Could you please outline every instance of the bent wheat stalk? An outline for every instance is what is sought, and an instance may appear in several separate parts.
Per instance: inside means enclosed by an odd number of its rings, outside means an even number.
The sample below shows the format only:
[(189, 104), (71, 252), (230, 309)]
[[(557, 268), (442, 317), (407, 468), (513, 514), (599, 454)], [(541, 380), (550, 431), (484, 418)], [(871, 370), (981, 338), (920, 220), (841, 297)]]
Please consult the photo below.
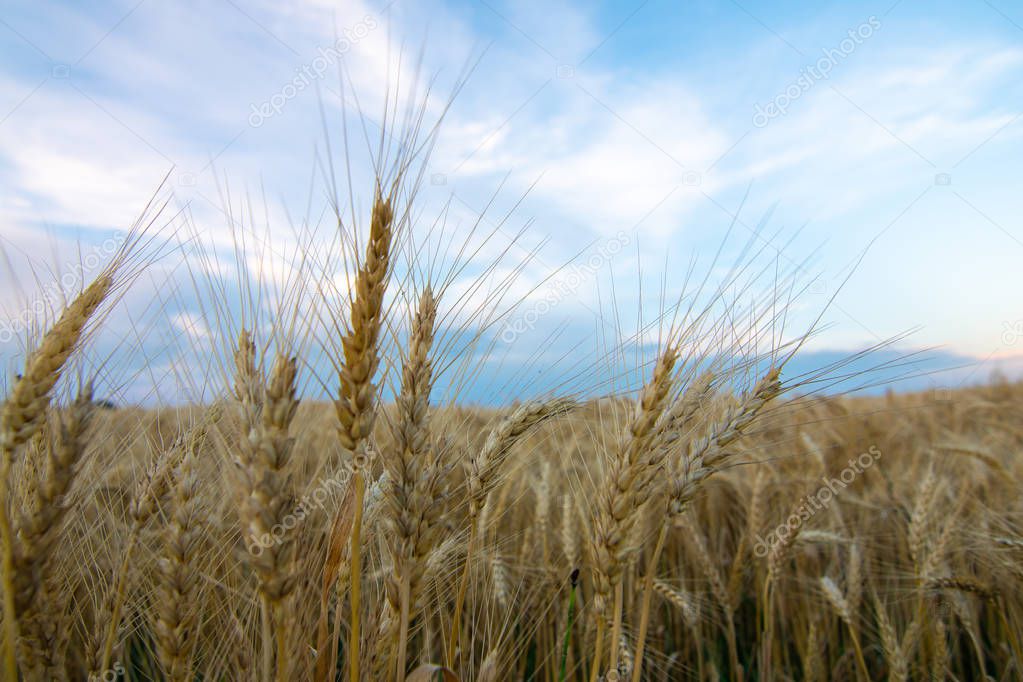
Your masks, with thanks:
[[(723, 416), (709, 427), (704, 436), (687, 444), (681, 457), (670, 459), (673, 465), (669, 484), (667, 513), (671, 524), (686, 512), (688, 506), (706, 480), (721, 470), (728, 462), (731, 455), (724, 449), (740, 437), (754, 422), (765, 407), (781, 393), (780, 366), (769, 370), (758, 382), (751, 392), (737, 404), (728, 408)], [(731, 624), (732, 615), (729, 611), (726, 615), (730, 663), (733, 677), (741, 680), (734, 629)], [(713, 378), (707, 374), (697, 385), (689, 411), (696, 410), (710, 394)], [(636, 667), (640, 668), (642, 661), (637, 654)], [(663, 534), (667, 528), (666, 524), (662, 529)], [(634, 680), (638, 673), (634, 670)]]
[(604, 633), (604, 617), (612, 590), (615, 595), (611, 621), (610, 670), (616, 670), (622, 623), (620, 581), (626, 539), (633, 526), (636, 512), (650, 489), (666, 454), (665, 449), (652, 447), (658, 424), (665, 409), (665, 402), (675, 380), (674, 369), (679, 356), (676, 347), (668, 346), (659, 355), (650, 381), (641, 392), (627, 437), (619, 448), (605, 477), (599, 500), (593, 531), (595, 592), (594, 601), (597, 624), (591, 682), (596, 682), (601, 664)]
[(107, 628), (96, 634), (102, 638), (90, 672), (100, 674), (111, 667), (113, 649), (116, 643), (122, 609), (127, 592), (133, 556), (143, 529), (157, 512), (159, 503), (169, 489), (173, 472), (187, 452), (205, 438), (209, 425), (215, 423), (219, 416), (219, 410), (215, 405), (206, 414), (204, 419), (176, 438), (167, 450), (160, 452), (136, 488), (131, 500), (128, 512), (132, 521), (125, 544), (120, 565), (101, 608), (107, 621)]
[(20, 540), (15, 555), (18, 617), (24, 627), (22, 653), (27, 676), (36, 679), (54, 675), (61, 655), (55, 637), (46, 635), (48, 628), (42, 626), (50, 615), (47, 611), (62, 608), (58, 587), (54, 583), (53, 568), (47, 569), (60, 537), (63, 522), (69, 508), (67, 497), (76, 476), (87, 445), (87, 431), (95, 411), (91, 386), (85, 386), (80, 391), (67, 416), (59, 421), (59, 441), (55, 447), (48, 440), (45, 448), (47, 463), (46, 471), (34, 485), (34, 501), (29, 510), (20, 517), (16, 535)]
[(16, 648), (18, 640), (13, 531), (9, 513), (9, 479), (15, 451), (36, 433), (49, 405), (52, 391), (62, 372), (64, 365), (81, 340), (86, 324), (110, 293), (114, 285), (113, 275), (106, 272), (89, 285), (64, 311), (59, 319), (44, 337), (39, 347), (28, 357), (25, 370), (5, 402), (0, 417), (0, 545), (0, 579), (2, 583), (4, 624), (3, 663), (7, 679), (17, 680)]
[(550, 419), (566, 413), (575, 407), (575, 402), (569, 399), (560, 398), (547, 401), (525, 403), (503, 419), (497, 427), (490, 432), (482, 449), (467, 461), (467, 475), (469, 526), (469, 536), (466, 547), (466, 553), (455, 601), (451, 633), (446, 654), (446, 665), (454, 668), (454, 660), (460, 636), (461, 616), (469, 580), (470, 569), (479, 530), (478, 517), (487, 504), (489, 496), (499, 479), (512, 447), (531, 429)]
[[(708, 370), (700, 375), (666, 413), (663, 426), (653, 447), (667, 449), (680, 435), (688, 433), (695, 417), (712, 392), (714, 375), (712, 371)], [(641, 603), (640, 617), (635, 656), (635, 662), (632, 672), (632, 682), (637, 682), (641, 679), (646, 638), (649, 625), (649, 614), (657, 567), (665, 545), (670, 524), (661, 523), (657, 540), (647, 566)]]

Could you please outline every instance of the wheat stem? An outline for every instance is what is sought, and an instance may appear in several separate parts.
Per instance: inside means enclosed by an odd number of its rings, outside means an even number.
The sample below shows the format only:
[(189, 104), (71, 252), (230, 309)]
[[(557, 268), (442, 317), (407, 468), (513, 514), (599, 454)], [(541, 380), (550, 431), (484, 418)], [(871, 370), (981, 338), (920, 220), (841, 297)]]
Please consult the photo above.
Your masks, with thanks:
[(350, 556), (350, 586), (351, 624), (348, 653), (351, 682), (359, 682), (360, 673), (361, 561), (361, 535), (366, 481), (364, 471), (368, 463), (366, 441), (372, 434), (376, 413), (376, 389), (373, 383), (379, 364), (379, 338), (383, 320), (383, 301), (391, 266), (390, 259), (392, 243), (394, 214), (391, 197), (383, 197), (378, 184), (371, 214), (370, 231), (364, 259), (355, 279), (355, 287), (346, 334), (341, 338), (344, 361), (339, 371), (339, 394), (335, 404), (335, 411), (340, 425), (337, 434), (342, 447), (352, 453), (354, 467), (353, 482), (355, 511), (352, 522)]
[(466, 596), (468, 586), (472, 555), (475, 549), (477, 537), (477, 524), (473, 521), (469, 531), (469, 536), (466, 547), (466, 559), (463, 564), (454, 605), (451, 633), (446, 654), (446, 660), (448, 668), (453, 666), (460, 636), (461, 624), (461, 614)]
[(665, 544), (669, 527), (667, 523), (662, 523), (658, 534), (658, 538), (646, 568), (646, 574), (644, 578), (639, 625), (631, 682), (640, 682), (641, 677), (646, 638), (649, 625), (650, 607), (658, 563)]
[(610, 593), (615, 590), (615, 602), (611, 616), (612, 626), (611, 654), (612, 670), (617, 660), (618, 637), (621, 629), (621, 596), (618, 590), (626, 547), (624, 543), (633, 526), (636, 513), (654, 482), (661, 464), (668, 453), (667, 448), (656, 447), (659, 421), (665, 410), (665, 403), (675, 379), (673, 374), (679, 351), (669, 345), (659, 354), (651, 379), (643, 389), (635, 406), (635, 413), (630, 423), (628, 436), (617, 451), (604, 480), (599, 499), (593, 534), (595, 591), (595, 614), (598, 619), (604, 618)]
[(349, 649), (349, 665), (351, 682), (360, 682), (360, 669), (359, 646), (361, 639), (360, 620), (359, 615), (361, 611), (361, 538), (365, 485), (364, 473), (357, 469), (353, 477), (354, 501), (355, 505), (351, 535), (350, 562), (350, 605), (352, 616), (350, 626)]

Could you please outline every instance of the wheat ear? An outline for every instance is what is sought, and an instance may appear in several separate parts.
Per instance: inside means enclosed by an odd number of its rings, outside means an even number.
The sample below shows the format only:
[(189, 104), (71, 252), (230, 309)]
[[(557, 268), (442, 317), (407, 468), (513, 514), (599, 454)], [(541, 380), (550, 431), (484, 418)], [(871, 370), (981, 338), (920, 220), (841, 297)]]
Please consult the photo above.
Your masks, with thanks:
[(133, 493), (128, 511), (131, 522), (118, 570), (101, 608), (108, 620), (107, 628), (97, 633), (99, 640), (98, 655), (91, 661), (90, 672), (99, 674), (110, 669), (112, 653), (116, 642), (121, 612), (126, 595), (134, 551), (142, 531), (159, 509), (159, 503), (170, 488), (173, 472), (187, 452), (205, 438), (209, 425), (219, 419), (219, 409), (215, 406), (208, 410), (202, 421), (193, 426), (186, 432), (178, 436), (168, 449), (160, 453), (146, 472)]
[(52, 328), (47, 332), (38, 348), (28, 357), (24, 373), (14, 386), (0, 413), (0, 544), (0, 578), (2, 582), (4, 627), (3, 659), (5, 673), (8, 679), (17, 679), (17, 658), (18, 626), (16, 600), (13, 529), (9, 513), (9, 487), (10, 470), (16, 450), (33, 436), (39, 428), (49, 404), (52, 391), (71, 353), (78, 347), (87, 323), (112, 290), (114, 283), (112, 274), (104, 274), (95, 280), (66, 308)]
[(853, 642), (858, 668), (864, 680), (870, 680), (871, 678), (865, 662), (855, 623), (850, 605), (846, 597), (832, 579), (823, 575), (820, 579), (820, 584), (827, 600), (837, 614), (848, 629)]
[(996, 591), (970, 578), (950, 576), (952, 577), (939, 577), (931, 578), (926, 582), (925, 587), (929, 589), (940, 590), (952, 590), (971, 593), (976, 595), (986, 602), (995, 603), (998, 596)]
[(86, 387), (75, 400), (66, 419), (61, 419), (59, 444), (55, 447), (48, 447), (45, 475), (34, 487), (34, 497), (30, 509), (20, 517), (16, 532), (20, 542), (15, 555), (18, 615), (30, 607), (36, 586), (41, 582), (42, 574), (57, 542), (61, 523), (68, 509), (67, 495), (73, 482), (77, 467), (84, 453), (86, 431), (94, 412), (91, 388)]
[(590, 681), (596, 682), (602, 659), (603, 619), (611, 593), (615, 591), (615, 606), (611, 615), (610, 670), (617, 669), (618, 649), (617, 644), (621, 636), (620, 581), (627, 537), (632, 528), (637, 510), (649, 491), (667, 452), (666, 448), (652, 447), (668, 396), (674, 383), (674, 369), (679, 356), (675, 348), (669, 345), (659, 355), (651, 378), (640, 394), (627, 436), (612, 460), (599, 494), (593, 530), (592, 544), (594, 552), (594, 603), (598, 626)]
[[(257, 461), (252, 455), (253, 443), (259, 441), (263, 403), (265, 396), (263, 375), (257, 367), (256, 347), (249, 330), (241, 329), (233, 356), (235, 368), (234, 381), (234, 396), (239, 406), (241, 430), (239, 441), (239, 452), (236, 457), (236, 476), (233, 481), (239, 505), (239, 518), (243, 540), (250, 534), (250, 554), (255, 554), (257, 545), (261, 551), (266, 551), (260, 542), (263, 538), (246, 528), (249, 519), (251, 482), (258, 474), (253, 471)], [(272, 675), (274, 649), (272, 619), (272, 606), (268, 596), (260, 589), (261, 653), (261, 671), (264, 680), (269, 680)]]
[(824, 644), (817, 621), (813, 620), (810, 624), (807, 640), (805, 660), (803, 668), (805, 679), (809, 682), (823, 682), (826, 678), (823, 670), (824, 659), (823, 652)]
[[(383, 622), (397, 624), (397, 628), (383, 634), (380, 644), (386, 651), (397, 642), (396, 679), (401, 682), (405, 679), (406, 650), (410, 619), (415, 617), (422, 587), (422, 580), (429, 554), (437, 543), (441, 529), (438, 523), (444, 504), (444, 481), (446, 469), (431, 448), (429, 423), (430, 395), (433, 383), (433, 374), (430, 356), (438, 303), (428, 286), (421, 296), (413, 322), (407, 357), (403, 363), (401, 390), (396, 402), (397, 416), (392, 430), (395, 442), (393, 449), (381, 453), (381, 459), (388, 478), (385, 494), (385, 520), (388, 525), (387, 546), (393, 568), (385, 583), (385, 593), (391, 613)], [(391, 660), (389, 655), (380, 655), (379, 661)]]
[(885, 658), (888, 662), (889, 669), (888, 682), (904, 682), (908, 679), (909, 671), (908, 649), (912, 641), (913, 632), (908, 631), (901, 641), (898, 636), (884, 606), (875, 594), (875, 608), (882, 648)]
[(353, 455), (354, 516), (351, 529), (350, 556), (350, 593), (351, 613), (348, 657), (351, 682), (360, 682), (361, 541), (362, 519), (366, 484), (365, 471), (368, 460), (365, 444), (372, 432), (376, 414), (376, 388), (373, 383), (379, 364), (379, 347), (383, 313), (383, 301), (389, 277), (394, 215), (390, 197), (384, 199), (378, 185), (371, 216), (370, 232), (365, 257), (355, 279), (355, 294), (351, 304), (349, 327), (342, 339), (344, 361), (339, 372), (339, 396), (334, 405), (339, 425), (337, 433), (340, 444)]
[(482, 449), (467, 461), (467, 478), (470, 524), (477, 518), (488, 501), (490, 494), (496, 486), (503, 472), (504, 466), (513, 447), (527, 432), (544, 422), (569, 412), (576, 404), (572, 399), (558, 398), (546, 401), (533, 401), (522, 404), (506, 417), (489, 433)]
[(192, 654), (197, 643), (199, 582), (201, 578), (195, 564), (204, 532), (198, 521), (199, 510), (197, 498), (199, 482), (194, 470), (195, 462), (194, 450), (188, 448), (173, 475), (174, 482), (168, 524), (163, 535), (163, 554), (157, 565), (159, 578), (156, 603), (156, 621), (154, 631), (157, 653), (166, 675), (173, 682), (189, 682), (192, 678)]
[(721, 419), (711, 426), (708, 432), (690, 445), (679, 460), (680, 465), (672, 478), (670, 493), (670, 514), (675, 515), (681, 514), (708, 478), (720, 471), (729, 461), (731, 454), (725, 449), (742, 435), (757, 418), (765, 407), (781, 394), (780, 368), (772, 368), (760, 380), (751, 392), (737, 404), (728, 407)]
[(908, 534), (908, 544), (917, 574), (918, 581), (926, 580), (925, 567), (929, 554), (930, 534), (934, 524), (937, 511), (935, 502), (938, 491), (938, 480), (932, 464), (918, 489), (910, 519)]
[(52, 572), (47, 570), (60, 535), (62, 524), (69, 507), (67, 497), (86, 449), (86, 433), (94, 412), (92, 386), (86, 386), (79, 393), (67, 416), (59, 422), (59, 441), (55, 447), (48, 444), (45, 474), (34, 485), (34, 498), (29, 511), (20, 517), (16, 534), (20, 541), (15, 553), (17, 612), (26, 630), (22, 635), (25, 668), (30, 677), (43, 677), (50, 673), (59, 657), (54, 637), (46, 635), (43, 623), (48, 614), (44, 612), (55, 607), (59, 596), (59, 587), (51, 584)]
[[(708, 370), (700, 375), (666, 411), (661, 424), (657, 430), (653, 447), (658, 448), (667, 456), (675, 442), (690, 430), (691, 424), (712, 392), (714, 375), (712, 371)], [(632, 672), (632, 682), (640, 682), (645, 654), (645, 644), (649, 623), (650, 607), (658, 563), (665, 545), (670, 524), (662, 523), (659, 529), (657, 541), (648, 562), (641, 601), (639, 625), (636, 644), (635, 663)]]
[[(731, 454), (726, 448), (741, 437), (760, 415), (764, 408), (781, 394), (780, 368), (774, 366), (759, 380), (753, 389), (741, 400), (727, 408), (722, 416), (708, 428), (704, 435), (687, 445), (681, 457), (672, 460), (674, 467), (670, 478), (668, 494), (668, 518), (679, 518), (708, 479), (723, 469), (730, 460)], [(733, 677), (741, 679), (735, 640), (734, 627), (729, 627), (728, 638), (730, 663)], [(769, 667), (769, 660), (764, 666)]]
[(548, 420), (566, 413), (575, 407), (575, 402), (569, 399), (559, 398), (553, 400), (526, 402), (502, 419), (498, 426), (489, 433), (482, 449), (470, 456), (466, 466), (469, 520), (469, 536), (466, 546), (466, 554), (456, 595), (451, 633), (446, 654), (446, 663), (449, 668), (453, 667), (461, 630), (461, 614), (468, 586), (471, 563), (478, 535), (478, 517), (488, 501), (489, 496), (500, 477), (513, 446), (531, 429)]
[[(256, 369), (254, 345), (248, 333), (242, 331), (235, 354), (236, 374), (236, 396), (240, 402), (245, 433), (241, 439), (236, 483), (239, 495), (239, 514), (243, 534), (252, 539), (246, 561), (258, 576), (260, 597), (267, 612), (273, 617), (277, 656), (276, 678), (283, 681), (289, 674), (287, 601), (297, 584), (294, 538), (273, 533), (276, 526), (282, 526), (295, 497), (288, 470), (294, 442), (289, 430), (300, 402), (296, 396), (297, 359), (278, 354), (269, 381), (264, 381)], [(264, 641), (264, 665), (270, 644)]]

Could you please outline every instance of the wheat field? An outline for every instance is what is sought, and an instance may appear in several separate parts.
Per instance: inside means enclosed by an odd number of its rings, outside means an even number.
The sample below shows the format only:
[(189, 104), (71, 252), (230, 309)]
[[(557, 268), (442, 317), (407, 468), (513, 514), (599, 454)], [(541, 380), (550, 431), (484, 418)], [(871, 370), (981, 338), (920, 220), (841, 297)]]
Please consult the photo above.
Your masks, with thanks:
[(330, 399), (309, 395), (308, 332), (291, 312), (298, 294), (287, 282), (267, 320), (229, 319), (229, 305), (216, 308), (223, 380), (192, 405), (113, 407), (94, 397), (90, 375), (70, 371), (104, 322), (104, 311), (132, 282), (151, 232), (140, 226), (103, 272), (32, 341), (3, 404), (0, 473), (4, 676), (10, 680), (632, 680), (1023, 680), (1023, 532), (1020, 495), (1023, 387), (1005, 382), (943, 394), (817, 395), (812, 384), (843, 372), (840, 364), (811, 377), (789, 377), (784, 369), (810, 332), (762, 351), (760, 329), (776, 325), (787, 293), (776, 285), (740, 312), (720, 288), (706, 308), (690, 302), (670, 307), (653, 356), (636, 362), (636, 390), (535, 396), (499, 409), (436, 400), (435, 382), (460, 349), (448, 342), (450, 279), (421, 268), (418, 276), (398, 275), (399, 261), (422, 253), (412, 243), (416, 177), (413, 134), (381, 165), (365, 229), (338, 246), (352, 268), (342, 305), (321, 301), (332, 371), (317, 374)]

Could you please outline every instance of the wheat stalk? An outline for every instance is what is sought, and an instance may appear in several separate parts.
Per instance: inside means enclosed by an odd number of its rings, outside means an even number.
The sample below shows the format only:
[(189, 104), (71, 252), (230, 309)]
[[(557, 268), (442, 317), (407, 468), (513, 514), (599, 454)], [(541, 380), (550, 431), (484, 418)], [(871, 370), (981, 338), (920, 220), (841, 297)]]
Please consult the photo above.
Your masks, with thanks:
[[(430, 357), (437, 311), (437, 300), (428, 286), (422, 294), (413, 321), (407, 356), (403, 365), (401, 390), (396, 402), (397, 416), (392, 429), (395, 446), (381, 453), (381, 461), (389, 477), (385, 492), (385, 518), (389, 531), (385, 536), (393, 570), (385, 584), (385, 595), (392, 613), (384, 621), (399, 626), (381, 635), (380, 645), (388, 650), (397, 642), (397, 680), (404, 681), (409, 623), (418, 610), (424, 572), (430, 553), (436, 545), (441, 531), (438, 522), (444, 503), (444, 479), (447, 471), (431, 447), (429, 417), (433, 372)], [(391, 660), (389, 655), (379, 655), (381, 661)]]
[(105, 273), (92, 282), (63, 312), (58, 320), (43, 338), (38, 348), (28, 356), (24, 373), (15, 384), (0, 413), (0, 544), (0, 580), (3, 590), (3, 626), (4, 630), (3, 657), (5, 673), (9, 680), (17, 678), (17, 659), (18, 626), (16, 601), (15, 552), (12, 523), (10, 518), (8, 482), (15, 451), (38, 431), (50, 402), (51, 393), (71, 353), (78, 347), (87, 323), (114, 287), (113, 274)]
[(821, 576), (820, 582), (824, 595), (829, 603), (849, 630), (851, 638), (853, 642), (856, 659), (860, 672), (865, 680), (871, 680), (865, 661), (857, 632), (852, 610), (846, 597), (831, 578), (827, 576)]
[[(668, 459), (672, 465), (669, 478), (667, 512), (670, 519), (680, 519), (690, 503), (708, 479), (723, 469), (731, 457), (726, 448), (741, 437), (760, 415), (764, 408), (781, 394), (780, 367), (772, 367), (743, 399), (728, 407), (720, 418), (709, 426), (703, 436), (686, 444), (680, 457)], [(733, 675), (741, 680), (731, 611), (725, 608), (729, 624), (727, 633), (730, 663)], [(708, 374), (691, 400), (694, 406), (702, 405), (708, 400), (713, 382)], [(723, 606), (732, 600), (727, 595), (724, 601), (720, 600)], [(722, 589), (719, 594), (728, 595), (728, 590)]]
[(600, 488), (591, 541), (594, 553), (594, 604), (598, 625), (594, 649), (594, 659), (590, 677), (592, 682), (596, 682), (601, 665), (603, 637), (603, 617), (613, 590), (616, 603), (611, 614), (612, 630), (611, 634), (610, 669), (617, 669), (618, 650), (616, 645), (621, 633), (621, 597), (619, 589), (626, 539), (634, 524), (636, 512), (653, 483), (667, 450), (659, 447), (651, 447), (657, 435), (657, 427), (665, 408), (665, 403), (675, 380), (674, 371), (679, 354), (675, 347), (669, 345), (659, 354), (651, 379), (640, 394), (627, 436), (613, 458)]
[(365, 492), (365, 470), (368, 459), (365, 444), (372, 432), (376, 414), (376, 388), (373, 383), (379, 364), (379, 338), (383, 320), (383, 301), (391, 267), (391, 249), (394, 236), (394, 214), (391, 197), (383, 198), (378, 184), (371, 215), (370, 232), (364, 260), (356, 276), (348, 327), (341, 341), (344, 358), (339, 373), (339, 395), (335, 402), (335, 411), (339, 424), (337, 436), (342, 447), (352, 453), (354, 469), (352, 481), (355, 513), (351, 529), (350, 556), (350, 594), (351, 616), (348, 658), (351, 682), (360, 682), (361, 542), (362, 520)]
[(170, 488), (173, 472), (187, 452), (205, 438), (209, 426), (219, 418), (219, 409), (215, 406), (209, 409), (203, 419), (184, 433), (180, 434), (168, 448), (158, 454), (133, 492), (128, 511), (131, 520), (118, 569), (114, 576), (114, 581), (104, 596), (101, 608), (107, 622), (107, 627), (97, 632), (98, 646), (90, 666), (90, 674), (101, 674), (110, 668), (112, 655), (120, 625), (122, 607), (126, 596), (134, 552), (137, 546), (141, 532), (158, 511), (160, 501)]
[(522, 404), (506, 417), (489, 433), (482, 449), (470, 456), (466, 464), (469, 534), (466, 546), (466, 554), (456, 595), (450, 640), (446, 654), (447, 667), (453, 667), (461, 629), (461, 614), (468, 586), (471, 563), (476, 544), (479, 524), (478, 518), (499, 478), (513, 446), (528, 432), (546, 421), (566, 413), (575, 407), (575, 401), (563, 398), (558, 398), (546, 401), (533, 401)]
[[(671, 449), (683, 435), (688, 433), (700, 410), (712, 394), (715, 374), (712, 370), (707, 370), (702, 373), (686, 388), (681, 397), (668, 407), (655, 433), (653, 447), (659, 449), (664, 457), (670, 456)], [(641, 602), (635, 659), (632, 675), (632, 682), (640, 682), (642, 674), (646, 638), (649, 625), (650, 606), (658, 563), (665, 545), (670, 524), (661, 522), (658, 537), (648, 563)]]
[(16, 548), (14, 560), (16, 571), (16, 600), (18, 616), (26, 626), (22, 636), (26, 672), (32, 677), (52, 676), (61, 656), (57, 633), (45, 626), (48, 608), (58, 612), (64, 609), (59, 586), (54, 583), (54, 576), (49, 566), (70, 506), (67, 498), (87, 446), (87, 431), (94, 412), (92, 388), (86, 385), (79, 393), (67, 416), (59, 421), (59, 438), (55, 447), (46, 438), (46, 469), (32, 487), (33, 499), (29, 509), (20, 516), (16, 533), (20, 541)]
[[(235, 357), (236, 371), (235, 384), (242, 411), (242, 423), (246, 431), (240, 439), (235, 484), (243, 536), (254, 540), (244, 558), (258, 576), (260, 597), (267, 612), (273, 616), (277, 655), (276, 678), (283, 681), (289, 675), (288, 600), (295, 588), (298, 578), (295, 567), (295, 547), (293, 535), (273, 533), (276, 526), (283, 527), (285, 516), (290, 513), (295, 495), (287, 468), (295, 442), (289, 433), (299, 402), (296, 396), (297, 359), (278, 354), (268, 381), (264, 383), (256, 370), (255, 347), (249, 334), (244, 331), (240, 334)], [(270, 642), (264, 641), (264, 667), (267, 663)], [(274, 538), (268, 544), (264, 538)]]

